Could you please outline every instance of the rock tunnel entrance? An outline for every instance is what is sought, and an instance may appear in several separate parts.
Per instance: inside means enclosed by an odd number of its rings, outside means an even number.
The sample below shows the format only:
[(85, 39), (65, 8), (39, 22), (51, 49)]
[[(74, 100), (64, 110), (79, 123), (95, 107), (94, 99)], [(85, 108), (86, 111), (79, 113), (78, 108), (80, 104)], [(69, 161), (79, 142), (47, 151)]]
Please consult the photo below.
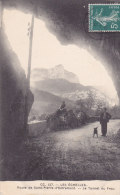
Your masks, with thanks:
[[(119, 46), (119, 33), (115, 33), (116, 36), (113, 36), (113, 33), (88, 33), (88, 3), (92, 3), (92, 0), (88, 2), (87, 0), (83, 3), (79, 1), (75, 0), (75, 1), (71, 0), (70, 2), (66, 1), (62, 1), (58, 3), (54, 0), (51, 1), (51, 5), (50, 7), (49, 0), (43, 1), (42, 0), (38, 1), (31, 1), (27, 0), (26, 2), (15, 2), (14, 0), (8, 1), (7, 0), (3, 2), (3, 6), (6, 8), (16, 8), (25, 12), (26, 13), (34, 13), (36, 17), (41, 19), (44, 20), (49, 30), (55, 34), (62, 44), (73, 44), (84, 47), (84, 44), (93, 49), (95, 59), (99, 54), (102, 64), (106, 66), (105, 67), (108, 72), (108, 73), (112, 79), (118, 94), (118, 97), (120, 97), (120, 91), (119, 87), (120, 83), (120, 70), (119, 61), (120, 57)], [(70, 13), (75, 11), (75, 15)], [(99, 2), (104, 3), (104, 0), (102, 0)]]
[[(3, 27), (0, 31), (1, 40), (0, 38), (0, 65), (1, 93), (1, 102), (0, 107), (2, 111), (0, 117), (2, 130), (1, 134), (2, 138), (2, 143), (3, 153), (9, 152), (11, 147), (12, 152), (14, 147), (18, 148), (20, 143), (24, 136), (28, 132), (25, 132), (25, 100), (26, 94), (28, 90), (27, 86), (27, 82), (25, 72), (21, 67), (20, 60), (12, 49), (5, 32)], [(89, 53), (97, 62), (99, 55), (100, 62), (105, 66), (105, 70), (109, 73), (104, 76), (109, 75), (112, 79), (113, 88), (116, 93), (117, 90), (116, 100), (116, 104), (118, 104), (118, 99), (120, 99), (120, 69), (119, 62), (120, 58), (119, 43), (119, 35), (115, 37), (110, 32), (108, 36), (104, 33), (91, 33), (91, 35), (88, 34), (85, 29), (86, 28), (82, 23), (82, 27), (78, 25), (81, 30), (76, 29), (76, 22), (74, 25), (70, 24), (68, 20), (69, 14), (62, 18), (60, 13), (57, 9), (59, 9), (55, 3), (56, 9), (53, 10), (49, 7), (48, 11), (46, 16), (47, 3), (46, 6), (42, 1), (42, 8), (38, 8), (35, 12), (37, 18), (44, 20), (48, 28), (51, 32), (57, 36), (57, 38), (61, 43), (65, 47), (70, 44), (76, 45), (75, 50), (81, 47)], [(27, 12), (31, 12), (31, 7), (28, 0), (28, 5), (23, 3), (25, 6), (17, 4), (18, 10), (27, 10)], [(34, 100), (33, 94), (29, 90), (29, 112)], [(5, 7), (8, 8), (12, 6), (6, 1)], [(75, 26), (75, 32), (70, 30)], [(66, 4), (63, 3), (62, 5), (67, 9)], [(13, 1), (12, 7), (14, 8), (15, 1)], [(87, 11), (85, 7), (85, 12), (84, 14), (85, 16)], [(74, 16), (69, 17), (73, 17), (72, 20), (74, 20)], [(59, 66), (59, 67), (61, 71), (61, 66)], [(111, 82), (111, 78), (110, 80), (107, 82)], [(62, 31), (64, 27), (64, 32)], [(42, 13), (42, 16), (39, 14)], [(87, 45), (87, 48), (84, 47)]]
[[(107, 59), (101, 59), (99, 62), (100, 56), (99, 51), (95, 53), (94, 51), (95, 45), (92, 49), (90, 42), (88, 48), (84, 43), (83, 49), (76, 43), (77, 46), (69, 44), (65, 45), (61, 45), (59, 41), (49, 31), (45, 26), (42, 20), (36, 19), (35, 21), (34, 34), (33, 53), (32, 66), (37, 65), (32, 71), (31, 78), (32, 78), (31, 85), (34, 94), (35, 91), (34, 87), (36, 80), (41, 75), (37, 75), (35, 79), (34, 75), (36, 70), (41, 71), (40, 68), (52, 68), (50, 71), (60, 71), (65, 72), (67, 68), (67, 70), (77, 74), (78, 79), (82, 84), (89, 85), (93, 85), (97, 84), (96, 87), (99, 87), (102, 82), (103, 91), (109, 94), (104, 94), (110, 97), (109, 102), (112, 106), (118, 104), (119, 91), (117, 83), (119, 82), (119, 77), (114, 77), (116, 70), (115, 65), (108, 65)], [(30, 20), (31, 16), (30, 14), (26, 14), (20, 11), (14, 10), (5, 9), (3, 13), (3, 19), (4, 31), (1, 31), (1, 35), (5, 41), (4, 48), (7, 52), (10, 59), (6, 59), (7, 64), (11, 59), (11, 68), (9, 64), (8, 67), (10, 70), (2, 70), (8, 72), (7, 74), (9, 75), (9, 71), (12, 71), (13, 77), (10, 73), (10, 79), (13, 79), (11, 88), (9, 84), (9, 89), (7, 97), (11, 98), (11, 102), (9, 106), (9, 111), (12, 112), (12, 110), (17, 118), (18, 116), (19, 126), (24, 125), (25, 109), (25, 97), (27, 90), (27, 83), (25, 73), (27, 69), (28, 48), (27, 31), (27, 25)], [(39, 110), (36, 105), (37, 100), (35, 99), (33, 106), (32, 112), (36, 115), (43, 115), (46, 109), (42, 107), (42, 102), (39, 106)], [(53, 70), (52, 65), (53, 66), (60, 62), (66, 67), (58, 66), (57, 70)], [(81, 71), (79, 72), (78, 68), (81, 64), (81, 59), (84, 55), (84, 59), (85, 59), (87, 55), (87, 61), (82, 59)], [(32, 94), (29, 94), (30, 100), (30, 105), (32, 105), (33, 99)], [(8, 81), (7, 80), (3, 88), (7, 88)], [(107, 66), (108, 74), (106, 71), (102, 65)], [(15, 86), (15, 92), (10, 92)], [(101, 43), (104, 48), (104, 43), (102, 39)], [(58, 58), (58, 60), (54, 61), (53, 58)], [(44, 61), (46, 58), (47, 55), (48, 60)], [(65, 59), (64, 52), (67, 56)], [(53, 53), (49, 51), (53, 49)], [(52, 63), (48, 62), (52, 59)], [(43, 112), (38, 112), (43, 109)], [(54, 53), (56, 49), (58, 52)], [(109, 75), (111, 76), (112, 80), (110, 79)], [(9, 112), (7, 117), (9, 119)], [(14, 122), (14, 115), (12, 119)], [(53, 43), (52, 49), (50, 48)], [(94, 43), (97, 40), (93, 40)], [(60, 53), (60, 58), (58, 54), (58, 53)], [(73, 55), (73, 58), (69, 57)], [(72, 67), (74, 63), (74, 69)], [(74, 70), (76, 65), (76, 71)], [(89, 75), (87, 72), (89, 69)], [(23, 135), (24, 133), (24, 127), (23, 129)], [(24, 19), (25, 22), (23, 22), (23, 17)], [(7, 38), (8, 40), (9, 43), (7, 43)], [(40, 73), (43, 78), (44, 76)], [(22, 25), (22, 30), (20, 29)], [(48, 53), (46, 52), (48, 48)], [(16, 129), (18, 124), (16, 124)], [(77, 59), (77, 63), (75, 62)], [(50, 92), (49, 90), (46, 92)], [(41, 38), (40, 40), (39, 35)], [(12, 26), (12, 28), (9, 27)], [(44, 34), (44, 36), (41, 35)], [(19, 132), (18, 135), (19, 138)]]
[[(113, 62), (113, 58), (110, 62), (110, 57), (107, 51), (107, 58), (102, 58), (103, 56), (102, 49), (108, 49), (109, 44), (108, 44), (111, 40), (105, 38), (104, 33), (102, 36), (102, 40), (98, 40), (100, 36), (95, 34), (96, 38), (91, 41), (89, 36), (87, 40), (89, 43), (87, 48), (86, 43), (82, 44), (82, 49), (80, 48), (80, 44), (77, 40), (73, 40), (73, 44), (69, 46), (69, 42), (64, 45), (63, 44), (64, 41), (62, 39), (62, 44), (56, 39), (53, 31), (53, 36), (49, 29), (52, 28), (48, 26), (46, 28), (44, 22), (43, 24), (43, 20), (36, 19), (35, 23), (34, 36), (33, 53), (32, 65), (34, 66), (35, 62), (39, 66), (34, 68), (51, 68), (55, 65), (60, 61), (54, 61), (53, 59), (58, 57), (59, 58), (58, 53), (62, 54), (61, 55), (60, 58), (64, 59), (63, 62), (61, 60), (60, 63), (66, 63), (66, 66), (62, 69), (66, 68), (72, 72), (77, 73), (78, 72), (77, 67), (81, 64), (80, 60), (82, 56), (87, 56), (89, 63), (87, 66), (87, 61), (82, 61), (83, 65), (81, 68), (82, 71), (76, 76), (79, 76), (78, 80), (80, 80), (83, 74), (83, 77), (86, 77), (86, 81), (83, 79), (81, 81), (87, 85), (95, 84), (98, 82), (98, 87), (101, 83), (106, 84), (104, 91), (108, 89), (108, 96), (115, 96), (110, 99), (112, 105), (118, 104), (119, 100), (119, 90), (118, 86), (119, 80), (119, 66), (117, 66), (117, 61), (114, 60), (114, 65)], [(27, 86), (25, 76), (27, 62), (28, 52), (28, 39), (26, 35), (27, 33), (27, 25), (30, 20), (31, 15), (20, 11), (14, 10), (4, 9), (3, 20), (3, 29), (1, 32), (1, 36), (3, 36), (4, 43), (2, 43), (5, 49), (9, 53), (8, 57), (10, 58), (12, 66), (12, 75), (16, 74), (14, 80), (19, 79), (16, 89), (13, 97), (9, 86), (9, 93), (11, 94), (12, 102), (17, 102), (15, 106), (14, 103), (11, 109), (15, 110), (17, 105), (19, 107), (18, 103), (21, 96), (25, 97)], [(22, 117), (19, 122), (24, 124), (24, 111), (23, 107), (25, 106), (25, 100), (21, 101), (22, 106), (18, 112), (22, 112), (22, 116), (20, 113), (20, 117)], [(32, 80), (31, 84), (33, 89), (35, 83), (34, 79), (34, 71), (33, 69)], [(99, 41), (100, 41), (101, 46), (100, 48), (96, 53), (95, 50)], [(78, 63), (76, 63), (76, 72), (75, 72), (75, 68), (72, 68), (72, 65), (77, 58)], [(53, 42), (54, 47), (52, 47), (53, 52), (50, 53), (51, 48), (48, 48), (48, 54), (47, 49), (48, 45), (52, 45)], [(114, 40), (114, 48), (112, 48), (112, 53), (115, 49), (115, 46), (117, 46), (117, 42), (118, 41)], [(116, 49), (115, 55), (119, 58), (119, 51)], [(49, 62), (51, 57), (52, 58), (54, 64), (51, 65)], [(42, 57), (46, 58), (47, 55), (48, 61), (44, 61)], [(33, 98), (31, 94), (30, 100), (32, 105)], [(59, 52), (55, 54), (55, 47)], [(66, 55), (69, 60), (65, 59), (64, 52)], [(74, 58), (69, 58), (73, 53)], [(46, 36), (42, 37), (42, 32)], [(43, 54), (41, 50), (45, 50)], [(87, 74), (87, 70), (89, 70), (89, 74)], [(39, 58), (40, 52), (42, 55)], [(103, 68), (103, 64), (104, 65), (106, 69)], [(41, 65), (38, 64), (42, 61)], [(92, 67), (92, 63), (95, 65)], [(17, 98), (19, 100), (13, 100)], [(23, 17), (24, 19), (25, 22), (23, 22)], [(22, 30), (20, 29), (22, 25)], [(39, 42), (36, 46), (35, 44)], [(95, 68), (101, 66), (97, 69)], [(16, 84), (12, 81), (14, 85)], [(44, 114), (43, 112), (39, 114)], [(46, 24), (48, 25), (46, 21), (45, 19)], [(38, 46), (41, 44), (41, 47)], [(37, 57), (37, 60), (34, 59)], [(17, 114), (14, 115), (17, 117)], [(40, 40), (39, 34), (41, 38)], [(8, 67), (10, 68), (10, 64)], [(9, 74), (9, 70), (7, 74)], [(110, 76), (112, 79), (111, 81)], [(12, 26), (12, 28), (9, 27)], [(39, 28), (36, 27), (39, 26)], [(44, 49), (43, 46), (44, 43)], [(87, 84), (85, 82), (87, 81)]]
[[(100, 57), (99, 53), (95, 53), (93, 48), (89, 44), (89, 48), (85, 44), (81, 49), (80, 45), (78, 48), (75, 44), (70, 44), (64, 45), (59, 42), (54, 35), (48, 29), (45, 25), (45, 21), (35, 18), (34, 25), (33, 45), (32, 52), (32, 56), (31, 79), (31, 89), (36, 88), (35, 83), (41, 81), (42, 79), (39, 74), (44, 77), (41, 72), (37, 75), (36, 71), (40, 72), (42, 67), (42, 69), (55, 69), (52, 67), (58, 64), (62, 64), (64, 66), (57, 66), (58, 70), (55, 71), (64, 71), (64, 69), (73, 72), (76, 76), (78, 80), (73, 79), (73, 83), (77, 82), (86, 86), (94, 86), (97, 88), (102, 88), (102, 92), (108, 97), (109, 95), (110, 99), (109, 102), (111, 106), (118, 105), (118, 96), (116, 90), (116, 86), (113, 85), (114, 78), (110, 79), (110, 72), (109, 67), (107, 71), (104, 67), (108, 64), (104, 61)], [(13, 50), (19, 58), (20, 63), (26, 74), (27, 74), (28, 62), (27, 64), (28, 58), (28, 50), (29, 40), (27, 34), (28, 28), (30, 27), (29, 23), (31, 22), (31, 14), (26, 14), (20, 11), (16, 10), (10, 10), (5, 9), (3, 15), (4, 30), (10, 43)], [(22, 21), (24, 17), (24, 22)], [(22, 30), (20, 29), (22, 25)], [(87, 55), (87, 60), (85, 59)], [(64, 52), (66, 55), (65, 57)], [(12, 26), (12, 28), (9, 27)], [(55, 74), (54, 78), (55, 80)], [(74, 69), (73, 67), (74, 64)], [(53, 80), (52, 76), (51, 77)]]

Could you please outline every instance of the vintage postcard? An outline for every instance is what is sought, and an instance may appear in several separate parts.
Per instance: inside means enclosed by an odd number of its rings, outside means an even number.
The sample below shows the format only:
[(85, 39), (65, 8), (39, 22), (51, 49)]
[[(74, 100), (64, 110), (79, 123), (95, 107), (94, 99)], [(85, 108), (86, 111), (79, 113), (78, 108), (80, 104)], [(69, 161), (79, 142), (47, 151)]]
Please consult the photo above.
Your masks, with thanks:
[(0, 3), (0, 140), (0, 195), (64, 195), (68, 194), (93, 195), (120, 195), (120, 45), (120, 6), (119, 2), (100, 0), (93, 1), (69, 0), (28, 0), (24, 1), (14, 0), (1, 0)]

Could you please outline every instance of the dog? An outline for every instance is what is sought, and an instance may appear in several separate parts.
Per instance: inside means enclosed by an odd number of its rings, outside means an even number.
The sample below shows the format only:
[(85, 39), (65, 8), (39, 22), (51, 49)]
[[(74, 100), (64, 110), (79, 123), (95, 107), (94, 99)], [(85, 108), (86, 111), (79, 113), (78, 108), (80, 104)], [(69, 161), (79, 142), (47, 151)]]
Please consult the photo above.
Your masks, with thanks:
[(93, 137), (96, 135), (98, 138), (98, 132), (97, 128), (99, 127), (95, 127), (93, 133)]

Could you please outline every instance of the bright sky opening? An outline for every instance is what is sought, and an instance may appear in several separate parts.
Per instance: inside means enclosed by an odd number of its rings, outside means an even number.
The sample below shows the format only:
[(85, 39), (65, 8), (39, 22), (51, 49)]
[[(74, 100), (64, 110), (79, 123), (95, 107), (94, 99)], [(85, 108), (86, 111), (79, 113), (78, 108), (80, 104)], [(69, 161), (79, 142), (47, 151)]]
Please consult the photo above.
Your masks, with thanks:
[[(32, 69), (36, 68), (50, 68), (56, 66), (54, 65), (62, 64), (66, 70), (70, 71), (74, 73), (78, 76), (80, 83), (84, 85), (100, 86), (104, 86), (104, 89), (106, 89), (109, 96), (114, 98), (118, 97), (116, 91), (112, 81), (104, 67), (101, 62), (96, 60), (86, 49), (80, 48), (75, 45), (70, 45), (64, 46), (57, 40), (56, 36), (49, 32), (46, 26), (44, 21), (35, 18), (34, 29), (33, 39), (32, 58)], [(3, 18), (5, 29), (7, 36), (12, 48), (17, 55), (22, 66), (27, 73), (28, 59), (28, 55), (29, 37), (27, 36), (28, 30), (28, 23), (31, 22), (31, 14), (26, 14), (20, 11), (16, 10), (9, 10), (5, 9), (4, 11)]]

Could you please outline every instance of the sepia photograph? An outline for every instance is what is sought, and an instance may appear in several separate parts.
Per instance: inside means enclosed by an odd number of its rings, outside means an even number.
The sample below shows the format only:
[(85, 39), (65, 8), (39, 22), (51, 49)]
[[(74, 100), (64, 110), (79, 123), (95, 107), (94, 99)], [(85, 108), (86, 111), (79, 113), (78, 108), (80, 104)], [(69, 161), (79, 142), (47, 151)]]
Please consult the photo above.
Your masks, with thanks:
[(111, 181), (120, 180), (120, 4), (115, 1), (97, 0), (38, 0), (5, 0), (0, 2), (0, 181), (34, 181), (38, 180), (47, 181)]

